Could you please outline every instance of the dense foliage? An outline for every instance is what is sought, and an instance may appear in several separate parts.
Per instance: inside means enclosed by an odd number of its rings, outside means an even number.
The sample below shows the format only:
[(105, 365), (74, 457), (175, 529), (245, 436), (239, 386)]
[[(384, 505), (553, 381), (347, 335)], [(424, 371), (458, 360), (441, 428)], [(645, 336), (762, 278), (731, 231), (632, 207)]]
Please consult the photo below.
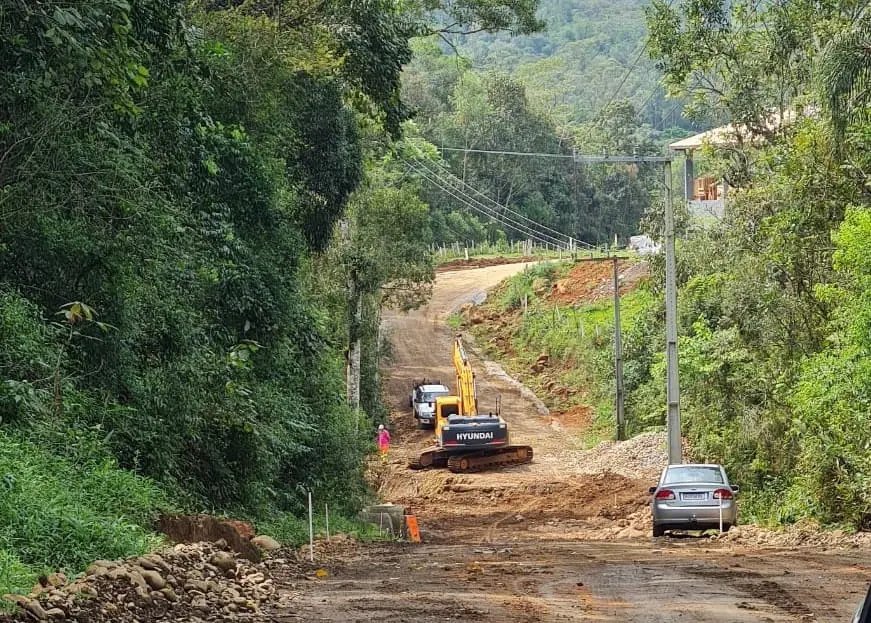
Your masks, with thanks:
[(675, 128), (693, 128), (693, 124), (682, 116), (682, 101), (667, 100), (667, 92), (659, 82), (661, 76), (645, 53), (646, 26), (644, 16), (645, 0), (543, 0), (538, 14), (547, 26), (543, 31), (512, 39), (498, 33), (457, 39), (456, 43), (461, 54), (472, 62), (475, 68), (506, 72), (529, 88), (530, 99), (538, 109), (549, 111), (560, 129), (590, 122), (607, 103), (625, 99), (633, 105), (643, 123), (662, 132)]
[[(748, 512), (770, 519), (790, 522), (805, 517), (866, 527), (871, 519), (871, 487), (867, 478), (868, 416), (868, 269), (867, 262), (869, 190), (867, 172), (871, 133), (864, 120), (869, 102), (861, 67), (841, 62), (851, 41), (861, 48), (865, 43), (847, 35), (856, 29), (857, 6), (851, 2), (826, 3), (823, 8), (796, 0), (749, 12), (744, 4), (689, 3), (673, 8), (659, 2), (651, 13), (652, 48), (670, 82), (714, 115), (726, 112), (746, 129), (760, 128), (753, 142), (737, 136), (731, 145), (706, 151), (715, 167), (740, 187), (729, 198), (725, 219), (687, 232), (679, 250), (680, 369), (685, 430), (699, 459), (722, 461), (749, 490)], [(649, 345), (662, 331), (662, 304), (655, 303), (627, 338), (627, 385), (630, 420), (636, 428), (663, 422), (662, 353)], [(835, 97), (840, 105), (787, 124), (772, 124), (781, 110)], [(696, 36), (701, 23), (715, 23), (717, 28), (706, 31), (705, 54), (698, 50)], [(837, 32), (830, 45), (816, 49), (805, 46), (808, 39), (821, 40)], [(788, 45), (781, 55), (759, 55), (756, 50)], [(828, 69), (814, 82), (807, 76), (821, 66)]]
[[(153, 543), (149, 532), (159, 511), (174, 508), (227, 512), (280, 525), (280, 513), (300, 511), (307, 489), (338, 512), (353, 512), (366, 497), (361, 462), (370, 445), (372, 419), (380, 416), (378, 323), (382, 306), (420, 304), (432, 279), (426, 205), (390, 159), (407, 113), (400, 98), (400, 69), (411, 57), (410, 37), (439, 28), (442, 4), (426, 2), (401, 6), (383, 0), (261, 3), (100, 0), (86, 3), (7, 1), (0, 4), (0, 418), (0, 592), (24, 586), (26, 574), (44, 566), (78, 568), (89, 559), (134, 554)], [(462, 29), (531, 31), (537, 28), (535, 1), (445, 3)], [(363, 346), (365, 366), (356, 380), (366, 387), (360, 403), (347, 401), (344, 353)], [(379, 239), (389, 229), (391, 246)]]
[[(511, 38), (504, 32), (468, 36), (451, 28), (416, 43), (414, 59), (404, 68), (402, 96), (424, 139), (451, 150), (439, 153), (442, 163), (477, 191), (539, 224), (588, 243), (599, 244), (637, 234), (640, 217), (649, 205), (652, 185), (644, 170), (627, 178), (625, 168), (580, 167), (569, 159), (510, 156), (452, 151), (458, 149), (536, 152), (555, 154), (645, 154), (660, 150), (671, 141), (709, 126), (710, 119), (690, 121), (681, 113), (688, 98), (667, 99), (660, 73), (647, 56), (643, 1), (625, 0), (619, 2), (544, 0), (537, 12), (546, 29)], [(456, 196), (435, 188), (430, 181), (424, 185), (434, 209), (432, 226), (436, 242), (522, 240), (527, 234), (502, 219), (494, 225), (492, 218)], [(546, 235), (540, 242), (554, 244)]]
[[(654, 172), (648, 167), (632, 170), (628, 176), (625, 167), (581, 167), (571, 160), (573, 145), (592, 153), (654, 154), (657, 149), (648, 129), (643, 127), (633, 106), (621, 100), (603, 109), (590, 123), (573, 128), (569, 137), (560, 133), (550, 112), (533, 106), (527, 86), (503, 74), (476, 72), (440, 50), (434, 43), (421, 42), (404, 76), (403, 97), (415, 113), (416, 128), (424, 138), (435, 145), (474, 150), (506, 150), (568, 155), (567, 159), (537, 158), (447, 151), (420, 156), (434, 159), (429, 175), (423, 172), (424, 191), (432, 209), (432, 228), (436, 242), (518, 240), (526, 238), (522, 228), (512, 227), (522, 218), (550, 228), (541, 241), (555, 243), (553, 233), (557, 231), (592, 244), (612, 242), (615, 235), (623, 241), (637, 232), (639, 220), (650, 204)], [(475, 205), (479, 193), (513, 211), (494, 219)], [(467, 183), (464, 195), (440, 189), (450, 174), (447, 169)]]

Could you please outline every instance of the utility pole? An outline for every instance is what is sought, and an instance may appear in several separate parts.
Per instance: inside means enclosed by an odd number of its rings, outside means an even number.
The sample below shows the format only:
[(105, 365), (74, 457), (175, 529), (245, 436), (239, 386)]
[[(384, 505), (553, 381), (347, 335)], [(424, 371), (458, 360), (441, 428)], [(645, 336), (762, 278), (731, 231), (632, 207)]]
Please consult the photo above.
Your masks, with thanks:
[(666, 330), (667, 398), (667, 427), (669, 464), (682, 464), (681, 437), (681, 428), (679, 402), (677, 335), (677, 307), (676, 274), (672, 180), (671, 161), (664, 163), (665, 183), (665, 246), (666, 268)]
[(624, 387), (623, 378), (623, 361), (621, 331), (620, 308), (619, 278), (618, 271), (618, 260), (615, 256), (613, 260), (614, 311), (615, 329), (614, 343), (615, 351), (616, 393), (616, 409), (617, 441), (625, 441)]

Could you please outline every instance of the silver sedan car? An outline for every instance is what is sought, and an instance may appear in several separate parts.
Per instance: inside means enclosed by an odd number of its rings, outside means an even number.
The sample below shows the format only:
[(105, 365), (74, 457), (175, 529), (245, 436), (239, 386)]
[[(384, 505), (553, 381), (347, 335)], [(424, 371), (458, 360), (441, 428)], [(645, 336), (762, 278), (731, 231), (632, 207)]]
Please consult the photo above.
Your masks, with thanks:
[(653, 537), (663, 536), (667, 530), (694, 530), (721, 529), (726, 533), (737, 521), (737, 509), (735, 497), (739, 490), (739, 486), (731, 485), (722, 466), (714, 464), (677, 464), (667, 466), (663, 471), (657, 486), (651, 487), (649, 491), (652, 495)]

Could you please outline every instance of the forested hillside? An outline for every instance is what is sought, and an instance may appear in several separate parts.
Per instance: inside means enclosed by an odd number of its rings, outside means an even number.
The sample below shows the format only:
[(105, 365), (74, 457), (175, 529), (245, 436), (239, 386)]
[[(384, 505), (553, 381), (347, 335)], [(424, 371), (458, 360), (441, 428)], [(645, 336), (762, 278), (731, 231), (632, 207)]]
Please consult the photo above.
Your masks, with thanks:
[[(681, 116), (681, 104), (666, 99), (666, 93), (659, 83), (660, 73), (645, 53), (646, 27), (644, 19), (645, 0), (543, 0), (538, 15), (546, 25), (542, 32), (513, 38), (502, 34), (485, 34), (459, 40), (458, 51), (470, 60), (476, 69), (495, 70), (508, 73), (528, 87), (531, 99), (539, 108), (548, 110), (560, 124), (589, 122), (611, 98), (628, 100), (638, 111), (643, 122), (658, 130), (691, 126)], [(627, 70), (634, 66), (635, 70), (627, 75)]]
[[(435, 43), (421, 42), (415, 48), (415, 58), (406, 68), (403, 80), (403, 98), (415, 115), (408, 136), (418, 135), (432, 144), (456, 149), (520, 151), (562, 155), (562, 158), (509, 156), (448, 150), (413, 153), (409, 155), (430, 160), (437, 166), (430, 175), (414, 170), (433, 209), (431, 222), (436, 242), (526, 239), (523, 231), (511, 226), (512, 213), (588, 243), (607, 243), (617, 236), (624, 241), (638, 231), (638, 223), (651, 201), (653, 169), (644, 164), (627, 172), (626, 167), (580, 167), (571, 160), (572, 147), (583, 145), (591, 153), (659, 153), (652, 132), (640, 122), (636, 109), (622, 99), (604, 108), (589, 123), (560, 128), (548, 111), (533, 105), (530, 88), (509, 75), (476, 71), (455, 57), (442, 52)], [(502, 205), (509, 224), (489, 217), (474, 205), (477, 192)], [(465, 194), (441, 190), (452, 172), (468, 185)]]
[[(403, 96), (423, 137), (437, 146), (459, 149), (534, 152), (569, 155), (573, 149), (580, 153), (655, 154), (676, 138), (710, 126), (711, 117), (699, 117), (692, 122), (682, 115), (687, 98), (667, 99), (660, 72), (646, 54), (645, 1), (625, 0), (608, 3), (597, 0), (543, 0), (537, 14), (543, 28), (537, 32), (512, 36), (509, 32), (465, 34), (455, 28), (416, 43), (414, 59), (405, 67)], [(580, 167), (568, 159), (513, 157), (445, 151), (438, 154), (445, 165), (477, 191), (538, 224), (592, 244), (621, 241), (638, 232), (638, 224), (654, 190), (645, 167), (626, 175), (625, 169)], [(494, 226), (486, 215), (465, 204), (462, 198), (433, 188), (433, 180), (423, 182), (433, 209), (433, 228), (436, 242), (517, 240), (526, 237), (518, 228), (503, 223)]]
[[(432, 5), (408, 5), (401, 14), (390, 2), (292, 2), (258, 3), (101, 0), (78, 4), (16, 0), (0, 5), (0, 371), (0, 594), (33, 584), (33, 572), (64, 567), (73, 572), (91, 560), (133, 554), (153, 545), (152, 524), (161, 510), (210, 510), (263, 521), (301, 510), (306, 490), (332, 503), (336, 513), (353, 512), (366, 497), (361, 461), (369, 448), (373, 423), (383, 415), (379, 396), (377, 327), (382, 306), (413, 306), (421, 301), (432, 279), (426, 206), (392, 159), (407, 111), (399, 97), (400, 68), (411, 58), (409, 39), (430, 29)], [(481, 14), (473, 2), (456, 19), (485, 30), (519, 29), (532, 18), (522, 7)], [(389, 247), (380, 238), (391, 230)]]

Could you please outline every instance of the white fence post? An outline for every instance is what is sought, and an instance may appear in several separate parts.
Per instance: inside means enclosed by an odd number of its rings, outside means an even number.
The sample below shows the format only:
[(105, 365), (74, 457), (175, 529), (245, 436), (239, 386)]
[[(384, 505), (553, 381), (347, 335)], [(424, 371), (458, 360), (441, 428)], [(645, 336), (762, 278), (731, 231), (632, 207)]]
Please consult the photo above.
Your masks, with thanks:
[(310, 490), (308, 493), (309, 523), (310, 543), (310, 561), (314, 562), (313, 535), (313, 515), (312, 498), (312, 494)]

